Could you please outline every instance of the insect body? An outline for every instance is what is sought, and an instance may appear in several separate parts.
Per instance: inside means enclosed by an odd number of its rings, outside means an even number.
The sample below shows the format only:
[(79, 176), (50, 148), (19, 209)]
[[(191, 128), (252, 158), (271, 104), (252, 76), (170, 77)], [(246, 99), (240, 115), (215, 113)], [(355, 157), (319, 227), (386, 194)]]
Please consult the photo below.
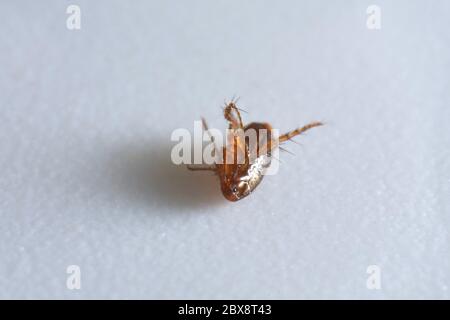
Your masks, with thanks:
[[(280, 136), (276, 140), (272, 134), (273, 129), (270, 124), (254, 122), (244, 126), (242, 120), (239, 110), (233, 101), (226, 105), (224, 112), (224, 116), (229, 124), (229, 130), (232, 135), (226, 146), (222, 148), (222, 161), (211, 166), (187, 166), (191, 170), (210, 170), (215, 172), (220, 178), (221, 190), (225, 198), (231, 201), (237, 201), (247, 196), (259, 185), (263, 178), (265, 172), (270, 166), (272, 159), (272, 150), (278, 147), (282, 143), (314, 127), (324, 125), (320, 122), (313, 122), (301, 128), (296, 129)], [(251, 143), (246, 137), (250, 131), (255, 132), (256, 136), (255, 143)], [(204, 129), (208, 130), (205, 120), (203, 120)], [(238, 155), (242, 155), (242, 161), (237, 161)], [(235, 134), (240, 131), (243, 135)], [(213, 138), (210, 139), (214, 142)]]

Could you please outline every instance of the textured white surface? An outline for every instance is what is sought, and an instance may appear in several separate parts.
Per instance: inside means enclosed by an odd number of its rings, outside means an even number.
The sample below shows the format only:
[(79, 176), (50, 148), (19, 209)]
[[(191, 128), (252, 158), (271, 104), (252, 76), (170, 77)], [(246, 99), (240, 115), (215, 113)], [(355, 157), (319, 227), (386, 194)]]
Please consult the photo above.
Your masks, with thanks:
[[(450, 298), (450, 128), (450, 38), (449, 1), (376, 1), (382, 11), (382, 30), (372, 32), (366, 28), (366, 1), (211, 1), (74, 1), (82, 10), (82, 30), (66, 30), (66, 8), (70, 1), (40, 1), (1, 1), (0, 6), (0, 213), (0, 298)], [(204, 115), (213, 127), (225, 128), (219, 105), (235, 94), (240, 95), (245, 121), (264, 120), (283, 131), (314, 120), (324, 120), (329, 124), (297, 139), (303, 146), (288, 146), (296, 155), (283, 154), (279, 175), (268, 177), (252, 196), (238, 203), (227, 203), (220, 194), (218, 182), (210, 174), (190, 172), (170, 164), (171, 131), (182, 126), (192, 130), (193, 121)], [(366, 289), (366, 267), (373, 264), (382, 267), (382, 291)], [(81, 266), (82, 290), (73, 291), (66, 289), (66, 266), (73, 264)]]

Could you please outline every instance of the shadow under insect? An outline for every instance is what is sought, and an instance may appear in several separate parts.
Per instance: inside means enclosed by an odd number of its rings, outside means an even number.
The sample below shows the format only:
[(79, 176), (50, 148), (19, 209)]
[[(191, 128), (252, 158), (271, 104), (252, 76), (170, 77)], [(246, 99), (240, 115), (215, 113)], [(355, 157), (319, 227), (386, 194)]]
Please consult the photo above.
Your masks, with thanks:
[(151, 204), (155, 201), (160, 205), (167, 207), (175, 207), (180, 209), (200, 207), (206, 204), (224, 204), (225, 200), (220, 192), (220, 185), (218, 179), (213, 172), (203, 172), (200, 174), (194, 174), (187, 169), (185, 165), (175, 165), (171, 159), (171, 144), (166, 145), (156, 142), (152, 142), (147, 144), (139, 146), (129, 145), (118, 152), (121, 159), (117, 159), (120, 164), (121, 174), (116, 175), (119, 179), (120, 192), (124, 192), (130, 195), (134, 198), (138, 198)]

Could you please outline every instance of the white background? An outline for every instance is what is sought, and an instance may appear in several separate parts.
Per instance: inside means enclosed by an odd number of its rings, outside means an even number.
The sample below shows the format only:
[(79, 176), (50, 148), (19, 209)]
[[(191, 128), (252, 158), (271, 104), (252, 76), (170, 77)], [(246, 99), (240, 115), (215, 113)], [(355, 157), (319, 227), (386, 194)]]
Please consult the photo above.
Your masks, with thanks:
[[(376, 1), (381, 9), (381, 30), (373, 31), (366, 27), (368, 1), (105, 1), (0, 1), (0, 298), (301, 298), (450, 298), (450, 124), (450, 1)], [(194, 173), (170, 164), (171, 132), (177, 128), (193, 129), (193, 121), (204, 115), (212, 127), (226, 128), (220, 106), (234, 95), (241, 96), (240, 107), (248, 111), (243, 121), (267, 121), (284, 132), (313, 120), (327, 121), (327, 126), (312, 130), (286, 147), (296, 155), (282, 153), (279, 174), (267, 177), (252, 196), (236, 203), (227, 202), (220, 193), (218, 180), (210, 173)], [(66, 7), (73, 2), (81, 7), (81, 31), (66, 29)], [(66, 289), (66, 266), (74, 264), (81, 267), (81, 291)], [(367, 290), (368, 265), (380, 265), (382, 290)]]

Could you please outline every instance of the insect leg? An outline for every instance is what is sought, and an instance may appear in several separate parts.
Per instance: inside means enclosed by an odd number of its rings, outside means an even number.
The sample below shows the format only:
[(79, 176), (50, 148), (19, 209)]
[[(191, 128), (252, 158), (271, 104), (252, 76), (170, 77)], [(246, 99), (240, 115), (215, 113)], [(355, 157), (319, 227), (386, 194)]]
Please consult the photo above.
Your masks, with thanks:
[(280, 146), (281, 143), (291, 139), (291, 138), (304, 132), (310, 129), (316, 127), (321, 126), (324, 124), (320, 122), (313, 122), (301, 128), (296, 129), (280, 136), (279, 137), (278, 139), (273, 139), (269, 141), (264, 145), (260, 148), (260, 154), (263, 154), (272, 150)]
[(215, 142), (214, 138), (209, 131), (209, 129), (205, 119), (203, 117), (201, 118), (204, 131), (206, 131), (208, 134), (212, 143), (214, 144), (214, 148), (217, 153), (217, 146)]
[(311, 123), (306, 125), (300, 128), (294, 130), (282, 135), (279, 138), (279, 143), (289, 140), (295, 136), (299, 135), (308, 130), (315, 127), (321, 126), (324, 124), (320, 122), (313, 122)]
[(212, 143), (213, 143), (214, 147), (214, 155), (215, 157), (219, 154), (219, 149), (218, 149), (214, 138), (209, 131), (209, 128), (205, 119), (203, 117), (201, 118), (202, 122), (203, 128), (208, 134)]
[(242, 131), (239, 133), (244, 133), (245, 128), (244, 127), (240, 112), (235, 103), (234, 99), (227, 104), (224, 110), (224, 115), (225, 119), (229, 122), (229, 129), (231, 129), (233, 133), (231, 137), (231, 148), (228, 149), (234, 154), (238, 153), (245, 157), (239, 159), (245, 159), (245, 162), (247, 162), (248, 156), (248, 149), (244, 139), (238, 135), (238, 130)]
[(230, 123), (230, 128), (233, 129), (243, 129), (244, 127), (241, 116), (239, 110), (234, 102), (229, 102), (231, 103), (228, 103), (224, 110), (224, 116), (226, 120)]

